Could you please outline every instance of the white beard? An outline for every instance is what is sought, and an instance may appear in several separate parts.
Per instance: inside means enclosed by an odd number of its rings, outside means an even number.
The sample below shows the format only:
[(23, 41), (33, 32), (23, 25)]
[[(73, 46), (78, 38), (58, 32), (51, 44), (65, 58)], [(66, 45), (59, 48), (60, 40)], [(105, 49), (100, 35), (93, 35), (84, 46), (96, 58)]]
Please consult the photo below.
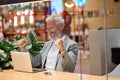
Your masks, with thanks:
[(54, 34), (55, 33), (50, 33), (48, 37), (50, 37), (48, 38), (52, 41), (55, 41), (56, 39), (61, 38), (61, 34), (58, 32), (56, 32), (54, 39), (50, 34)]

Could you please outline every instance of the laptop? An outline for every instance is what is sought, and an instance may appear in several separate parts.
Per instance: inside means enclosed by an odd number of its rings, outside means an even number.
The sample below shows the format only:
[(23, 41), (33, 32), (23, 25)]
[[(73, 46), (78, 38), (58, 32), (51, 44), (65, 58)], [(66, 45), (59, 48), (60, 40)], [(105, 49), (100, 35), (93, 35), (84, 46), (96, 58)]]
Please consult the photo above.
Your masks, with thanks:
[(38, 72), (46, 70), (47, 69), (33, 68), (32, 67), (32, 66), (29, 52), (19, 52), (11, 51), (10, 54), (11, 52), (11, 56), (14, 70), (18, 71), (29, 72)]

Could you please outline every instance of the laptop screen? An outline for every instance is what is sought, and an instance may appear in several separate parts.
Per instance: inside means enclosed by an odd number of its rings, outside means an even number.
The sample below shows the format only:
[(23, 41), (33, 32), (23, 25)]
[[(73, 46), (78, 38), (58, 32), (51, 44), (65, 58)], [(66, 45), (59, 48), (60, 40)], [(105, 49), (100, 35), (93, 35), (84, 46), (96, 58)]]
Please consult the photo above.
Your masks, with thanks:
[(11, 52), (12, 61), (14, 69), (14, 70), (21, 71), (29, 72), (33, 72), (32, 67), (30, 56), (29, 52)]

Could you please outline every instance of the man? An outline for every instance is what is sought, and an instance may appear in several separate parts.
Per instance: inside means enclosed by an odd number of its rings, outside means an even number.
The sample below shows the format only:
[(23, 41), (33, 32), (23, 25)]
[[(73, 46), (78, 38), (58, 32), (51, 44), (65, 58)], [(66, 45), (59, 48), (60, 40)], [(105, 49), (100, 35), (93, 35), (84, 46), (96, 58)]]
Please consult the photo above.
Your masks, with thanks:
[[(31, 56), (31, 59), (33, 67), (35, 67), (41, 65), (41, 68), (49, 69), (53, 70), (62, 71), (73, 72), (75, 68), (78, 52), (78, 44), (64, 35), (63, 31), (64, 27), (64, 19), (58, 15), (56, 14), (54, 14), (52, 15), (47, 18), (46, 17), (47, 28), (48, 29), (46, 29), (49, 35), (50, 41), (46, 42), (44, 45), (44, 46), (38, 55), (34, 57), (35, 56)], [(22, 47), (21, 46), (23, 47), (24, 46), (22, 45), (18, 47)]]

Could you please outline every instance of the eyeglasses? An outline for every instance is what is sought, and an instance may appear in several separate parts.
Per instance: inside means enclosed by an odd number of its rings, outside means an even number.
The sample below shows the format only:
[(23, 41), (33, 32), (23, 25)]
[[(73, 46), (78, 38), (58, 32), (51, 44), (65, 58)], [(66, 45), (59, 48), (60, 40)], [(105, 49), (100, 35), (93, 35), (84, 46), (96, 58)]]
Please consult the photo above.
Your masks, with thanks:
[(46, 28), (46, 30), (47, 32), (55, 30), (55, 27), (49, 27), (51, 28)]

